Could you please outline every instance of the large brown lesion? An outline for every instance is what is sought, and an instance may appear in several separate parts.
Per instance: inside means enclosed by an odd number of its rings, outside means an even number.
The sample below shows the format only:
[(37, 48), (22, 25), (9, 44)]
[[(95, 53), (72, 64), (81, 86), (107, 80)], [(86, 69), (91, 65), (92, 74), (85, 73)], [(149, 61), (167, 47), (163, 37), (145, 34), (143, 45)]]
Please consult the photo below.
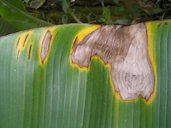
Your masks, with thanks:
[(147, 36), (145, 24), (141, 23), (142, 24), (138, 24), (130, 26), (119, 26), (121, 25), (113, 26), (103, 26), (97, 30), (91, 33), (87, 36), (80, 42), (75, 44), (73, 47), (74, 48), (71, 56), (72, 62), (82, 67), (88, 67), (92, 56), (96, 55), (100, 57), (105, 63), (111, 65), (111, 77), (115, 87), (115, 90), (119, 93), (123, 100), (132, 100), (137, 98), (141, 96), (147, 100), (149, 99), (153, 91), (154, 87), (154, 75), (152, 70), (152, 66), (149, 59), (148, 55)]

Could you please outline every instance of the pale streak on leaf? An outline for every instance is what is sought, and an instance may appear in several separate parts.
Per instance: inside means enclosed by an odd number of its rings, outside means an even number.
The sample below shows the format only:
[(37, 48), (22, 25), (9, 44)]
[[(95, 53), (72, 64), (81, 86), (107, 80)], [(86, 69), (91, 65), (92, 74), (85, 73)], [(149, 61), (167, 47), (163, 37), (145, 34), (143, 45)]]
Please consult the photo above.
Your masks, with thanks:
[(47, 31), (44, 36), (44, 37), (41, 47), (41, 52), (40, 55), (41, 61), (43, 64), (45, 60), (50, 49), (50, 44), (52, 37), (52, 35), (50, 31)]

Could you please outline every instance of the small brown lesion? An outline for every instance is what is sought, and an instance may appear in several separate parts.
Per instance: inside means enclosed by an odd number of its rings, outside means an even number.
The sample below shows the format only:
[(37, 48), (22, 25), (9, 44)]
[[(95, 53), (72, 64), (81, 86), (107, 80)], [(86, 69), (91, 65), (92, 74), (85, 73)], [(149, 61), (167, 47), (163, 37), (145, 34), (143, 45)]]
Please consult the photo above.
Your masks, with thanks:
[(29, 46), (28, 56), (28, 60), (30, 60), (32, 51), (32, 45)]
[(17, 60), (19, 60), (20, 50), (18, 50), (17, 53)]
[(48, 30), (45, 34), (41, 45), (41, 49), (40, 56), (42, 64), (43, 64), (47, 56), (50, 49), (50, 45), (52, 37), (52, 35), (50, 31)]
[(147, 100), (149, 99), (154, 89), (154, 75), (152, 70), (152, 66), (149, 59), (148, 55), (147, 36), (145, 24), (141, 23), (142, 24), (138, 24), (130, 26), (103, 26), (95, 31), (91, 33), (87, 36), (80, 42), (74, 44), (73, 49), (72, 55), (71, 53), (72, 62), (76, 64), (80, 67), (88, 67), (91, 59), (95, 55), (100, 57), (105, 63), (111, 65), (111, 70), (110, 72), (113, 84), (115, 86), (115, 90), (119, 93), (123, 100), (130, 100), (137, 99), (140, 95)]
[(17, 48), (20, 41), (20, 36), (18, 40), (17, 39), (16, 48)]
[(25, 37), (23, 44), (23, 48), (24, 47), (29, 35), (29, 32)]

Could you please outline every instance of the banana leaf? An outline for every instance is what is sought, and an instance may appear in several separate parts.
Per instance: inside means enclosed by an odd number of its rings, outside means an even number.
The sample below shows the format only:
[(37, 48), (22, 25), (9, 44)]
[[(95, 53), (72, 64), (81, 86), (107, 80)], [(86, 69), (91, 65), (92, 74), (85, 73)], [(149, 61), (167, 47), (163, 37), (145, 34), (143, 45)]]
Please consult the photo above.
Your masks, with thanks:
[[(34, 29), (13, 34), (6, 36), (0, 38), (0, 128), (171, 128), (171, 122), (171, 93), (170, 77), (171, 69), (171, 21), (157, 21), (155, 22), (149, 22), (145, 24), (147, 29), (148, 41), (148, 53), (154, 70), (155, 82), (155, 86), (153, 94), (148, 101), (141, 97), (137, 98), (136, 100), (126, 101), (121, 99), (113, 87), (110, 76), (110, 67), (97, 57), (93, 57), (89, 66), (88, 69), (81, 68), (72, 63), (71, 56), (75, 39), (80, 36), (79, 41), (88, 34), (100, 27), (98, 25), (82, 24), (73, 24)], [(47, 49), (46, 44), (41, 44), (46, 40), (45, 37), (50, 40)], [(43, 48), (46, 53), (41, 53)]]

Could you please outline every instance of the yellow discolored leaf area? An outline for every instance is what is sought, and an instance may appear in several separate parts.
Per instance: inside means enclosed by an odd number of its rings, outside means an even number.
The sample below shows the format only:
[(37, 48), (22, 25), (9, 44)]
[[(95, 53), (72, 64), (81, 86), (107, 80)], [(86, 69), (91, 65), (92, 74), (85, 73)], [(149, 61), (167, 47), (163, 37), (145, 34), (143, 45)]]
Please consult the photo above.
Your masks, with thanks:
[(156, 95), (156, 91), (157, 87), (156, 89), (157, 83), (157, 71), (156, 56), (156, 40), (155, 42), (156, 37), (155, 30), (157, 26), (158, 25), (155, 25), (159, 23), (151, 22), (147, 22), (146, 25), (148, 37), (148, 52), (151, 64), (152, 64), (154, 75), (155, 79), (155, 83), (154, 90), (152, 94), (151, 99), (146, 103), (149, 103), (153, 101)]
[(32, 31), (27, 31), (29, 32), (24, 32), (19, 35), (16, 42), (16, 48), (17, 56), (17, 60), (18, 60), (20, 55), (22, 51), (23, 50), (24, 50), (29, 39), (32, 33)]

